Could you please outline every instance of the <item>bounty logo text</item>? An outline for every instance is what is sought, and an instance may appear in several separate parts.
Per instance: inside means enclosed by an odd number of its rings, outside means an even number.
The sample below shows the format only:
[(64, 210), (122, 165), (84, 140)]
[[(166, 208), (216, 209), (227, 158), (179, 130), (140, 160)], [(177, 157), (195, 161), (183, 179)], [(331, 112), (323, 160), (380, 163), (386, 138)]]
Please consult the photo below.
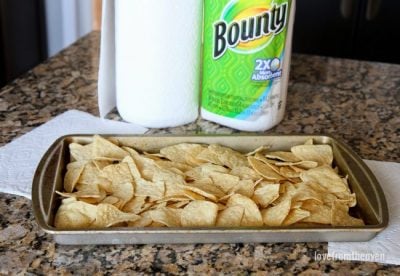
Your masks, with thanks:
[[(285, 28), (287, 24), (288, 10), (288, 3), (283, 3), (281, 4), (272, 4), (272, 6), (268, 8), (264, 7), (256, 7), (243, 12), (230, 22), (225, 19), (223, 14), (222, 19), (214, 24), (214, 42), (213, 59), (220, 59), (228, 49), (235, 50), (241, 53), (252, 53), (261, 49), (268, 45), (270, 43), (274, 36), (282, 32)], [(245, 16), (249, 14), (250, 12), (250, 16)]]

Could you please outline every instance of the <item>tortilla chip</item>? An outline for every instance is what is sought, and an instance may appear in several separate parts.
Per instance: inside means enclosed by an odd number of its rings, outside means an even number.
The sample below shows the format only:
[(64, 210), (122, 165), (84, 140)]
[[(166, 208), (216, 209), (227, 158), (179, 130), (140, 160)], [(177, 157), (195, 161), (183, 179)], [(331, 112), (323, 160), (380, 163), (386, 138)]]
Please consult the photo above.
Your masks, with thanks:
[(310, 187), (310, 186), (303, 183), (299, 183), (301, 184), (305, 184), (297, 188), (293, 196), (293, 201), (305, 201), (311, 199), (312, 199), (322, 204), (323, 202), (323, 198), (324, 194), (319, 193)]
[(212, 152), (209, 148), (205, 148), (202, 152), (197, 155), (197, 159), (203, 161), (203, 162), (207, 162), (213, 164), (222, 166), (223, 164), (219, 159), (218, 155), (213, 151)]
[[(137, 169), (140, 173), (141, 177), (145, 179), (146, 180), (152, 180), (155, 171), (159, 169), (161, 169), (157, 166), (155, 161), (149, 158), (143, 156), (133, 149), (128, 147), (123, 147), (124, 150), (127, 151), (132, 158)], [(127, 163), (133, 165), (130, 161), (129, 159), (126, 159)], [(137, 176), (136, 171), (131, 174)]]
[(152, 212), (150, 211), (146, 211), (148, 212), (144, 212), (141, 214), (139, 219), (135, 221), (130, 221), (126, 224), (128, 224), (128, 227), (147, 227), (152, 224), (153, 221), (150, 214)]
[(96, 219), (96, 215), (97, 207), (93, 205), (80, 201), (78, 201), (74, 198), (63, 199), (62, 203), (57, 211), (54, 222), (56, 228), (74, 229), (85, 228), (89, 228)]
[(203, 196), (197, 193), (193, 192), (189, 190), (183, 190), (183, 194), (188, 198), (195, 201), (204, 201), (206, 198)]
[(193, 144), (183, 143), (177, 145), (166, 147), (161, 149), (160, 152), (163, 156), (167, 158), (171, 161), (176, 162), (183, 163), (187, 164), (191, 166), (195, 166), (200, 164), (204, 162), (196, 158), (204, 149), (204, 146), (203, 146), (199, 144)]
[(304, 171), (304, 169), (310, 169), (318, 167), (318, 163), (314, 161), (302, 161), (298, 162), (276, 162), (275, 165), (280, 167), (284, 166), (288, 166), (294, 169), (294, 167), (297, 167), (303, 170), (300, 171)]
[(263, 177), (266, 179), (275, 181), (284, 180), (285, 178), (276, 172), (271, 165), (263, 162), (253, 157), (248, 157), (248, 160), (253, 169)]
[(171, 196), (178, 196), (184, 194), (184, 188), (183, 188), (186, 183), (181, 175), (175, 174), (169, 171), (160, 169), (155, 171), (153, 177), (153, 182), (158, 183), (164, 182), (165, 186), (165, 191), (164, 196), (168, 197)]
[(239, 194), (233, 194), (229, 199), (226, 205), (227, 207), (238, 206), (242, 206), (244, 209), (244, 213), (243, 217), (241, 221), (241, 226), (262, 226), (263, 223), (260, 211), (255, 202), (253, 201), (249, 198)]
[(142, 179), (138, 179), (140, 180), (135, 181), (135, 195), (138, 196), (148, 196), (153, 200), (158, 200), (163, 198), (165, 193), (165, 183), (163, 182), (153, 182), (155, 183)]
[(214, 184), (214, 182), (209, 178), (204, 178), (204, 179), (188, 183), (187, 185), (190, 186), (200, 189), (217, 197), (218, 198), (224, 197), (225, 195), (224, 191), (218, 186)]
[(260, 186), (255, 190), (253, 197), (251, 198), (259, 205), (263, 208), (267, 207), (279, 197), (280, 184), (268, 184)]
[(327, 166), (322, 166), (302, 172), (300, 176), (303, 182), (313, 182), (319, 184), (329, 192), (334, 193), (338, 193), (347, 191), (347, 188), (340, 177), (336, 173), (331, 167)]
[(221, 211), (218, 215), (217, 219), (216, 226), (221, 227), (237, 227), (241, 226), (241, 222), (244, 215), (244, 207), (239, 205), (235, 205), (237, 206), (232, 206), (225, 209)]
[(260, 179), (260, 177), (258, 173), (256, 171), (249, 167), (236, 167), (232, 169), (229, 174), (236, 176), (237, 176), (242, 180), (249, 180), (256, 181)]
[(310, 212), (306, 210), (298, 209), (292, 209), (287, 216), (282, 224), (282, 225), (286, 226), (291, 225), (300, 221), (310, 216)]
[(183, 210), (181, 214), (181, 225), (184, 227), (210, 227), (215, 226), (217, 215), (218, 209), (218, 205), (214, 203), (207, 201), (193, 201), (187, 205)]
[(229, 148), (220, 145), (214, 144), (207, 147), (209, 148), (211, 152), (215, 153), (220, 162), (220, 164), (229, 168), (232, 169), (235, 167), (248, 166), (248, 163), (245, 157), (240, 153)]
[(255, 155), (255, 154), (260, 153), (260, 154), (265, 152), (271, 147), (269, 146), (264, 145), (262, 146), (261, 146), (254, 150), (244, 155), (246, 156), (250, 156)]
[(142, 178), (141, 174), (135, 162), (131, 156), (126, 156), (123, 160), (122, 162), (127, 164), (130, 172), (133, 178), (134, 179), (136, 180)]
[(267, 155), (266, 153), (266, 157), (270, 159), (274, 159), (279, 160), (285, 162), (297, 162), (302, 161), (291, 152), (277, 151), (275, 152), (269, 152)]
[(237, 185), (238, 186), (233, 187), (233, 189), (229, 192), (232, 192), (243, 195), (249, 198), (250, 198), (253, 196), (254, 192), (254, 182), (251, 180), (240, 180)]
[(97, 208), (95, 226), (100, 228), (109, 227), (122, 222), (132, 222), (136, 221), (140, 219), (140, 216), (133, 214), (129, 213), (125, 213), (121, 211), (116, 207), (110, 204), (106, 204), (102, 203), (98, 205), (97, 204)]
[(345, 204), (342, 203), (338, 201), (334, 201), (332, 206), (331, 213), (331, 224), (334, 226), (363, 226), (364, 224), (363, 220), (361, 219), (355, 218), (350, 216), (348, 212), (349, 212), (349, 207)]
[(213, 171), (210, 175), (211, 178), (214, 184), (220, 188), (224, 193), (228, 193), (234, 189), (238, 184), (240, 179), (236, 176), (233, 176), (229, 174), (214, 172)]
[(283, 166), (285, 167), (279, 167), (280, 176), (281, 175), (286, 178), (298, 178), (300, 177), (300, 173), (295, 171), (292, 167)]
[(110, 158), (114, 159), (121, 160), (126, 156), (128, 155), (128, 152), (127, 152), (113, 143), (102, 137), (96, 134), (93, 138), (93, 145), (92, 143), (93, 151), (93, 157), (95, 158), (99, 157), (100, 158)]
[(207, 163), (196, 167), (186, 172), (185, 174), (189, 179), (198, 180), (199, 180), (210, 177), (212, 173), (216, 172), (219, 173), (227, 173), (230, 171), (229, 170), (222, 166)]
[(270, 159), (267, 158), (263, 155), (259, 153), (256, 153), (254, 156), (254, 158), (262, 162), (267, 164), (271, 164), (273, 165), (278, 161)]
[(181, 215), (183, 211), (182, 209), (176, 209), (165, 207), (163, 208), (159, 208), (155, 210), (150, 211), (150, 215), (153, 221), (156, 222), (161, 223), (166, 226), (169, 227), (180, 227), (181, 225)]
[(78, 183), (91, 185), (89, 184), (97, 184), (104, 188), (107, 192), (107, 187), (109, 186), (111, 182), (107, 179), (102, 176), (101, 172), (92, 161), (88, 163), (87, 162), (80, 176)]
[(70, 161), (86, 161), (90, 160), (94, 158), (93, 153), (93, 148), (92, 144), (85, 145), (85, 146), (75, 143), (71, 143), (70, 145), (69, 143), (69, 150), (71, 157), (72, 160)]
[(82, 173), (84, 169), (85, 163), (79, 162), (73, 162), (77, 165), (73, 166), (70, 166), (67, 171), (64, 178), (64, 188), (66, 192), (71, 193), (72, 193), (74, 189), (76, 184), (77, 184)]
[(57, 191), (55, 192), (58, 194), (64, 197), (84, 198), (94, 198), (102, 200), (103, 199), (99, 199), (103, 196), (104, 199), (104, 194), (101, 193), (98, 185), (96, 184), (89, 184), (91, 185), (85, 184), (79, 184), (75, 186), (77, 191), (73, 193), (65, 193)]
[(301, 160), (304, 161), (313, 161), (317, 162), (320, 166), (324, 165), (328, 165), (331, 166), (333, 161), (333, 154), (332, 147), (329, 145), (298, 145), (300, 146), (295, 146), (291, 148), (292, 153)]
[(122, 163), (110, 165), (106, 167), (105, 166), (101, 172), (101, 176), (102, 176), (110, 181), (115, 184), (130, 182), (133, 182), (133, 178), (129, 167), (127, 163), (123, 162)]
[(357, 202), (356, 198), (356, 194), (354, 193), (351, 194), (346, 191), (347, 192), (339, 193), (335, 193), (336, 198), (337, 201), (347, 205), (350, 207), (352, 207), (356, 206)]
[(302, 203), (302, 209), (306, 210), (310, 212), (310, 216), (302, 220), (304, 222), (316, 223), (323, 224), (330, 224), (331, 222), (331, 208), (325, 205), (322, 205), (312, 200), (308, 200)]
[(122, 211), (129, 213), (139, 214), (142, 210), (143, 205), (145, 204), (146, 196), (134, 196), (131, 200), (126, 203), (123, 208)]
[(115, 204), (119, 202), (119, 199), (117, 197), (111, 196), (106, 196), (101, 202), (103, 203), (110, 204), (114, 205)]
[(184, 163), (170, 161), (168, 160), (159, 160), (155, 162), (160, 168), (169, 170), (173, 168), (178, 170), (184, 173), (192, 169), (193, 167)]
[(193, 186), (189, 185), (184, 185), (184, 189), (186, 189), (190, 191), (198, 194), (210, 200), (215, 202), (218, 201), (218, 198), (213, 194), (207, 192), (203, 190)]
[(113, 182), (111, 186), (111, 194), (119, 199), (120, 199), (122, 205), (121, 208), (128, 202), (133, 198), (134, 194), (134, 187), (132, 183), (132, 182), (115, 183)]
[(274, 206), (263, 210), (261, 212), (263, 221), (265, 225), (270, 226), (281, 226), (288, 215), (290, 211), (291, 207), (291, 198), (286, 196), (285, 200)]

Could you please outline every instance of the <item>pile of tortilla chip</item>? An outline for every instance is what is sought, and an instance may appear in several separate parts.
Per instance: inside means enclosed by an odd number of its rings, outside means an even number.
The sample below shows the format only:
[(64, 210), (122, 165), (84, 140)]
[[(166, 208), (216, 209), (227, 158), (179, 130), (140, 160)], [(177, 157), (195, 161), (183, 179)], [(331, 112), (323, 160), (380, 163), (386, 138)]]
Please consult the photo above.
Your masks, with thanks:
[(64, 192), (57, 192), (63, 199), (55, 218), (55, 227), (66, 229), (117, 227), (277, 227), (293, 225), (310, 225), (355, 226), (364, 225), (362, 220), (349, 215), (349, 208), (356, 206), (356, 195), (350, 191), (346, 177), (341, 177), (333, 166), (333, 155), (331, 145), (314, 145), (311, 140), (302, 145), (293, 146), (290, 152), (276, 151), (269, 151), (267, 146), (260, 147), (252, 152), (244, 154), (220, 145), (189, 144), (185, 143), (163, 148), (157, 153), (139, 152), (135, 149), (118, 145), (118, 141), (94, 135), (92, 144), (84, 145), (73, 143), (69, 145), (71, 160), (67, 167), (64, 182)]

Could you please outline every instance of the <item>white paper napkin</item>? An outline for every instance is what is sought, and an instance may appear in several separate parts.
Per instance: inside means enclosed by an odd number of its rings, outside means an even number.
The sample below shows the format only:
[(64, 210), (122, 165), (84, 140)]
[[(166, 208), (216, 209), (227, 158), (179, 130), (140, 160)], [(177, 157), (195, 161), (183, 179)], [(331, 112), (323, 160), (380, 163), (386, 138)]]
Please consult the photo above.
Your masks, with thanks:
[(396, 163), (372, 161), (365, 161), (377, 178), (384, 190), (388, 205), (389, 213), (389, 227), (379, 234), (373, 240), (366, 242), (330, 242), (328, 246), (328, 257), (336, 259), (347, 260), (368, 261), (400, 265), (400, 163)]
[(71, 134), (143, 134), (148, 130), (143, 127), (131, 124), (109, 120), (101, 119), (87, 113), (75, 110), (71, 110), (64, 113), (26, 134), (16, 139), (10, 143), (0, 148), (0, 192), (14, 194), (23, 196), (29, 199), (31, 198), (31, 188), (33, 176), (37, 166), (41, 158), (52, 143), (61, 136)]

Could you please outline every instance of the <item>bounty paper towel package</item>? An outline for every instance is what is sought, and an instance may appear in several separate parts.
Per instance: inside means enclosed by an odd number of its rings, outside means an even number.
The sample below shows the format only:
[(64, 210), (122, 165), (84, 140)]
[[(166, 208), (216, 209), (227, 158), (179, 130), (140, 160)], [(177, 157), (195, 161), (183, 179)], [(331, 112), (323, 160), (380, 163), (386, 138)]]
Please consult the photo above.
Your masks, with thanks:
[(285, 108), (290, 66), (292, 37), (295, 9), (295, 0), (205, 0), (204, 25), (203, 82), (201, 112), (203, 118), (237, 129), (247, 131), (263, 131), (273, 127), (283, 119)]
[(103, 14), (98, 95), (100, 114), (102, 118), (116, 106), (121, 116), (124, 120), (144, 126), (157, 128), (166, 127), (172, 127), (192, 122), (198, 117), (199, 108), (202, 24), (203, 14), (203, 0), (104, 0), (103, 5)]

